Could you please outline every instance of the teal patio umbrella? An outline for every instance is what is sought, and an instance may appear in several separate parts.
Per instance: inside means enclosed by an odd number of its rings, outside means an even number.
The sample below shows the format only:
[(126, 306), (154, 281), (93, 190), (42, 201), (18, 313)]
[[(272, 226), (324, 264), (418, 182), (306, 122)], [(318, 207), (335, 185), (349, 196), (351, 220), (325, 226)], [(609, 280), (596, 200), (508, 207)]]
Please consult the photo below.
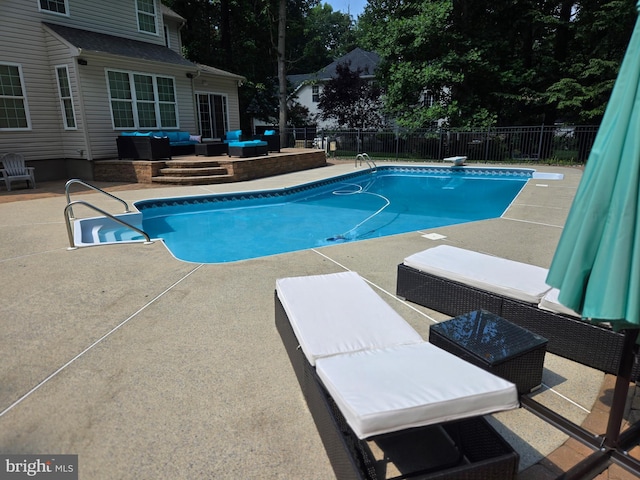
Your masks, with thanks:
[[(640, 327), (640, 21), (638, 19), (593, 146), (549, 271), (547, 283), (559, 289), (559, 302), (581, 313), (586, 320), (594, 322), (609, 322), (615, 330), (623, 332), (626, 337), (606, 434), (603, 443), (608, 450), (619, 448), (620, 429), (631, 373), (634, 346)], [(635, 7), (640, 11), (640, 1)]]

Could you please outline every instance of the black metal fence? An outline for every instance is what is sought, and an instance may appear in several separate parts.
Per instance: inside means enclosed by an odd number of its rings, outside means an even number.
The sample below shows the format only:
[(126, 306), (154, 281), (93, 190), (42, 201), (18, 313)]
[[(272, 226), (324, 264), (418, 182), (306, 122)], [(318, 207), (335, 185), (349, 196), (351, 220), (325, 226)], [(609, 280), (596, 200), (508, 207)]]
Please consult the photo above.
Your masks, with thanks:
[(330, 156), (341, 157), (354, 157), (359, 153), (366, 153), (373, 158), (408, 161), (437, 160), (454, 156), (466, 156), (470, 161), (497, 162), (541, 162), (559, 164), (582, 164), (586, 162), (599, 126), (543, 126), (489, 128), (485, 130), (420, 130), (406, 131), (401, 129), (377, 131), (353, 130), (318, 130), (314, 128), (289, 128), (287, 147), (324, 148)]

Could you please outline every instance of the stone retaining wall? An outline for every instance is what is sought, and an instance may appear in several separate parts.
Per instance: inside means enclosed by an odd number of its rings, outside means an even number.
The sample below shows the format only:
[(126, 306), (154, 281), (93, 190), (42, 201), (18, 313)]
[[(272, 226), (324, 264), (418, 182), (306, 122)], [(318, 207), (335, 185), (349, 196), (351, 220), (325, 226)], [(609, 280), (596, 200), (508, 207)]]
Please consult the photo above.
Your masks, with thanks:
[(233, 176), (234, 181), (242, 181), (282, 174), (297, 171), (326, 166), (326, 153), (322, 150), (307, 150), (299, 152), (285, 153), (275, 154), (271, 153), (267, 156), (237, 159), (229, 157), (224, 161), (220, 161), (220, 165), (226, 168), (229, 174)]
[[(208, 157), (201, 157), (189, 156), (190, 159), (201, 160), (215, 160), (223, 167), (227, 169), (228, 174), (232, 176), (232, 181), (241, 181), (265, 177), (297, 171), (326, 166), (326, 155), (323, 150), (309, 149), (291, 150), (278, 153), (271, 153), (267, 156), (247, 158), (240, 158), (224, 156)], [(98, 181), (153, 183), (153, 177), (161, 175), (160, 170), (166, 166), (165, 161), (130, 160), (103, 160), (94, 162), (93, 175), (93, 180)]]
[(144, 183), (152, 183), (152, 177), (159, 175), (159, 170), (165, 167), (165, 161), (129, 160), (105, 160), (94, 162), (93, 177), (93, 181), (121, 182)]

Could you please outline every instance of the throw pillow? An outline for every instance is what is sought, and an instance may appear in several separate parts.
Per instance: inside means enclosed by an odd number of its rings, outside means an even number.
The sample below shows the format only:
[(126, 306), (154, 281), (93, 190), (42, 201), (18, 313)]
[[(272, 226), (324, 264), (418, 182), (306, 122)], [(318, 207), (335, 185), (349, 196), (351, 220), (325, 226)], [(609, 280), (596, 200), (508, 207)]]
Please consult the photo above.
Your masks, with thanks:
[(195, 141), (199, 143), (201, 143), (202, 136), (200, 135), (190, 135), (189, 140), (191, 141)]

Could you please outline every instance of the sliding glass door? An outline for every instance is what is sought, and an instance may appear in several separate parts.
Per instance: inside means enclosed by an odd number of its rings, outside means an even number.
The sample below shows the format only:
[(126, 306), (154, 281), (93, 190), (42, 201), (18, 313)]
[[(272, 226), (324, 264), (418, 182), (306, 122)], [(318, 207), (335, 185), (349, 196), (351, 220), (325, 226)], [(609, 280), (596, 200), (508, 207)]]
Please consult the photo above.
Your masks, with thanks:
[(220, 139), (224, 139), (228, 126), (227, 97), (223, 95), (198, 93), (196, 96), (198, 105), (199, 123), (199, 130), (202, 136), (203, 140)]

